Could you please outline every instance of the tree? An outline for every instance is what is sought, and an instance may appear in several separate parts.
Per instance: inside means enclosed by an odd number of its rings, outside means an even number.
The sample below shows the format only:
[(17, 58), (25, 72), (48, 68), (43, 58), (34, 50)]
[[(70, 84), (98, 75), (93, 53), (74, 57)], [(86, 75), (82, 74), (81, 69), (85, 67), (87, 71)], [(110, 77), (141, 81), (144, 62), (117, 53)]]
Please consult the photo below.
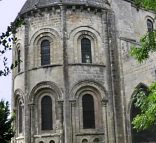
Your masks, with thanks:
[[(136, 93), (138, 93), (134, 97), (135, 106), (140, 109), (140, 114), (139, 114), (134, 118), (132, 122), (133, 126), (136, 130), (141, 131), (149, 128), (155, 125), (156, 123), (156, 83), (152, 83), (147, 89), (147, 92), (144, 92), (138, 88), (136, 88)], [(135, 47), (134, 45), (131, 49), (130, 54), (134, 57), (135, 57), (138, 62), (140, 62), (140, 63), (149, 58), (150, 54), (151, 53), (156, 51), (156, 31), (154, 30), (146, 33), (140, 40), (140, 47)], [(152, 10), (152, 11), (156, 12), (156, 0), (135, 0), (135, 3), (139, 8), (142, 7), (148, 10)]]
[(9, 103), (2, 100), (0, 102), (0, 143), (9, 143), (11, 139), (14, 135), (14, 132), (12, 127), (12, 123), (14, 119), (13, 117), (10, 117), (9, 104)]
[[(156, 50), (156, 30), (152, 30), (154, 31), (147, 32), (140, 40), (140, 46), (139, 48), (134, 46), (134, 48), (133, 46), (130, 52), (131, 55), (136, 58), (139, 63), (143, 62), (143, 61), (148, 59), (151, 52), (155, 52)], [(142, 7), (148, 10), (152, 10), (152, 11), (156, 12), (156, 0), (134, 0), (135, 3), (138, 8)]]
[[(8, 50), (12, 50), (12, 46), (13, 42), (16, 42), (17, 38), (13, 36), (16, 32), (16, 29), (20, 27), (20, 26), (24, 24), (24, 20), (22, 19), (16, 19), (14, 23), (12, 23), (10, 27), (9, 25), (6, 32), (1, 34), (0, 37), (0, 56), (4, 55)], [(15, 63), (12, 63), (11, 66), (8, 66), (7, 61), (8, 59), (5, 55), (3, 58), (3, 62), (2, 60), (4, 66), (0, 69), (0, 76), (7, 76), (10, 72), (11, 70), (17, 66), (20, 61), (15, 61)]]

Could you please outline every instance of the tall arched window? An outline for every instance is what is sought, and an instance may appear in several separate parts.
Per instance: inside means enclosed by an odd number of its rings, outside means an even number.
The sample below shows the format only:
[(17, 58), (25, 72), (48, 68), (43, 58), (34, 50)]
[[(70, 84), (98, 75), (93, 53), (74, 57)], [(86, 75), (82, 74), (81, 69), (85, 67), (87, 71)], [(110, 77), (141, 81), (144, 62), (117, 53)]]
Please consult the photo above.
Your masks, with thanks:
[(81, 51), (82, 59), (82, 63), (92, 63), (91, 47), (91, 42), (88, 38), (84, 38), (82, 39), (81, 40)]
[(41, 43), (41, 65), (46, 65), (50, 64), (50, 42), (47, 40), (43, 40)]
[[(156, 125), (150, 128), (142, 131), (136, 132), (138, 131), (134, 129), (133, 126), (131, 127), (132, 133), (132, 143), (141, 143), (145, 142), (149, 143), (152, 142), (156, 142), (156, 138), (155, 133), (156, 129)], [(131, 107), (131, 121), (132, 123), (133, 118), (137, 116), (136, 115), (140, 113), (140, 109), (136, 107), (134, 103), (136, 102), (134, 100)], [(147, 92), (147, 87), (143, 85), (141, 85), (140, 88), (141, 91), (145, 93), (145, 97)], [(134, 96), (137, 96), (137, 92), (136, 95)]]
[(17, 52), (17, 58), (18, 66), (17, 64), (18, 71), (19, 73), (21, 69), (20, 65), (21, 59), (20, 60), (21, 56), (21, 53), (20, 48)]
[(83, 143), (88, 143), (88, 140), (87, 139), (83, 139), (82, 142)]
[(86, 129), (95, 128), (95, 120), (94, 105), (94, 100), (92, 96), (88, 94), (87, 94), (83, 96), (82, 99), (83, 114), (83, 128)]
[(56, 143), (54, 142), (56, 141), (52, 140), (48, 143)]
[(22, 125), (23, 121), (23, 114), (22, 107), (22, 103), (19, 102), (18, 113), (18, 127), (19, 133), (22, 133), (23, 127), (23, 123)]
[(153, 30), (153, 22), (149, 19), (147, 19), (147, 26), (148, 32), (152, 32)]
[(47, 96), (44, 96), (41, 101), (41, 129), (44, 130), (52, 130), (53, 128), (52, 113), (52, 101), (51, 97)]

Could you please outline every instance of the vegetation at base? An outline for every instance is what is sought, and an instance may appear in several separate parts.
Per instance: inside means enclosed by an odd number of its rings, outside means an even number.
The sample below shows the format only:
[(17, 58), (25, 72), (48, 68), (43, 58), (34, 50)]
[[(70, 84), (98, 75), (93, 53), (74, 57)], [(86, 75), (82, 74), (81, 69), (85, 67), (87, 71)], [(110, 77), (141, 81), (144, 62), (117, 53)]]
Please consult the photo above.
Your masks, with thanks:
[(14, 136), (14, 132), (12, 126), (12, 122), (14, 121), (14, 117), (12, 116), (11, 118), (10, 116), (9, 103), (4, 101), (5, 100), (1, 100), (0, 103), (0, 143), (10, 143), (11, 138)]

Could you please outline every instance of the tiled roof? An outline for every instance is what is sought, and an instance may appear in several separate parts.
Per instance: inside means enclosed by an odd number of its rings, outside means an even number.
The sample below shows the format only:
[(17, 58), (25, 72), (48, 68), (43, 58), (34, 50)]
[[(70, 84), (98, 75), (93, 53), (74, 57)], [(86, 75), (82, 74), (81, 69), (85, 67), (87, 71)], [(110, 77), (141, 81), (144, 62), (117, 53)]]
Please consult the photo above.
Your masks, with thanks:
[(48, 7), (54, 5), (58, 5), (64, 3), (62, 4), (67, 4), (72, 5), (70, 4), (80, 5), (84, 5), (96, 7), (102, 8), (106, 6), (107, 0), (27, 0), (23, 7), (22, 8), (19, 14), (23, 14), (27, 12), (36, 8)]

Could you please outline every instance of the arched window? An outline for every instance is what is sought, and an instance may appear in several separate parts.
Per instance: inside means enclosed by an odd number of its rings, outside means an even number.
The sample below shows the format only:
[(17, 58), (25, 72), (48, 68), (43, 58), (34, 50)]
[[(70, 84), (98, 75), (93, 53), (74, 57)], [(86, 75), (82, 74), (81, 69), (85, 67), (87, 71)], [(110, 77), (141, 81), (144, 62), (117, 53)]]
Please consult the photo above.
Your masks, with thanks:
[(22, 103), (19, 102), (18, 113), (18, 123), (19, 133), (22, 133), (23, 127), (23, 123), (22, 125), (23, 119), (23, 114), (22, 107)]
[(18, 66), (17, 64), (18, 72), (19, 73), (21, 69), (20, 65), (21, 59), (20, 60), (21, 56), (21, 51), (19, 49), (17, 52), (17, 58)]
[(92, 63), (91, 47), (91, 42), (88, 38), (84, 38), (82, 39), (81, 40), (81, 51), (82, 59), (82, 63)]
[(47, 96), (44, 96), (41, 101), (41, 129), (44, 130), (52, 130), (53, 126), (52, 125), (53, 121), (52, 120), (52, 101), (51, 97)]
[(83, 128), (86, 129), (95, 128), (95, 120), (94, 105), (94, 100), (92, 96), (88, 94), (87, 94), (83, 96), (82, 99), (83, 114)]
[(56, 143), (54, 142), (56, 141), (52, 140), (48, 143)]
[(147, 26), (148, 32), (152, 32), (153, 30), (153, 22), (149, 19), (147, 19)]
[(41, 65), (46, 65), (50, 64), (50, 42), (47, 40), (43, 40), (41, 43)]
[(88, 140), (87, 139), (83, 139), (82, 142), (83, 143), (88, 143)]
[[(156, 142), (156, 138), (155, 133), (156, 129), (156, 125), (148, 129), (138, 132), (133, 128), (133, 126), (131, 127), (132, 133), (132, 143), (141, 143), (145, 142), (149, 143), (152, 142)], [(133, 119), (133, 118), (137, 116), (136, 115), (140, 113), (140, 109), (136, 107), (134, 103), (136, 102), (134, 100), (131, 107), (131, 123)], [(147, 87), (143, 85), (141, 85), (140, 88), (141, 91), (145, 93), (145, 97), (147, 92)], [(137, 92), (136, 95), (134, 96), (137, 96)]]

